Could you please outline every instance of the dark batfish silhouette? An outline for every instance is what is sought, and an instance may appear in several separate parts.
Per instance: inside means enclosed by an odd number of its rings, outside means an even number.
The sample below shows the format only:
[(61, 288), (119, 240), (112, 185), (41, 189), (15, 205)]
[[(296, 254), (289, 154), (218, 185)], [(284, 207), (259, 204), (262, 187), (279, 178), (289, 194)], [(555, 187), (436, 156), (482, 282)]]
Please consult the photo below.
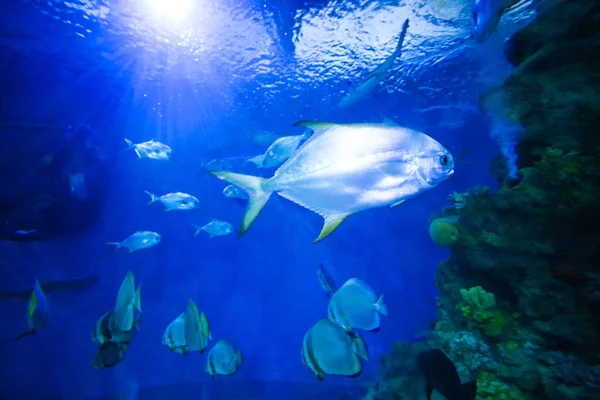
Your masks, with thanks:
[(420, 353), (418, 359), (419, 368), (425, 379), (425, 388), (427, 400), (431, 400), (431, 394), (434, 389), (442, 395), (448, 400), (474, 400), (476, 396), (476, 381), (472, 381), (462, 384), (456, 368), (453, 362), (439, 349), (434, 349)]
[[(99, 278), (95, 276), (70, 280), (40, 282), (40, 287), (45, 294), (56, 292), (74, 292), (85, 289), (94, 285), (98, 282)], [(20, 299), (27, 300), (31, 297), (32, 289), (31, 288), (23, 290), (6, 292), (0, 292), (0, 299)]]

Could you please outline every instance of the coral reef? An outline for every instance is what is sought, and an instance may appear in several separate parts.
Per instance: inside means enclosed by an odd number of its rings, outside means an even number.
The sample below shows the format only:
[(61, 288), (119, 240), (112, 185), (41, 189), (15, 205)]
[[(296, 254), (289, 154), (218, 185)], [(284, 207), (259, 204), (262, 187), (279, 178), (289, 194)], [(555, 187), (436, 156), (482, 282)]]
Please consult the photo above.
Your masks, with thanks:
[[(538, 18), (507, 41), (504, 55), (517, 68), (502, 84), (481, 96), (480, 106), (493, 117), (519, 126), (516, 148), (518, 179), (508, 179), (509, 168), (494, 160), (494, 175), (501, 184), (496, 191), (482, 186), (449, 196), (450, 206), (432, 216), (432, 221), (442, 221), (431, 236), (436, 243), (451, 248), (451, 257), (438, 266), (436, 281), (439, 294), (434, 346), (442, 349), (457, 366), (461, 380), (478, 379), (478, 399), (569, 400), (600, 399), (600, 226), (600, 133), (600, 3), (596, 0), (556, 0), (538, 14)], [(389, 361), (384, 364), (386, 381), (392, 380), (400, 372)]]

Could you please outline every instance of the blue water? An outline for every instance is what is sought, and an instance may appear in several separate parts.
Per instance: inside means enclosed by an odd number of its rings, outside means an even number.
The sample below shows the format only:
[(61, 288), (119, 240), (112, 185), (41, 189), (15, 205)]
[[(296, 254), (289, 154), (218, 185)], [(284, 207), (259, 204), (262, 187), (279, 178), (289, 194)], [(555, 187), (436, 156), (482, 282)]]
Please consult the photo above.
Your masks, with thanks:
[[(339, 398), (377, 379), (379, 359), (395, 340), (413, 340), (436, 319), (435, 269), (449, 252), (436, 246), (428, 236), (428, 216), (445, 206), (447, 195), (478, 185), (496, 185), (489, 171), (490, 159), (501, 151), (489, 134), (491, 121), (477, 109), (478, 94), (500, 81), (510, 70), (502, 58), (502, 39), (527, 19), (523, 12), (508, 16), (495, 36), (479, 47), (469, 39), (469, 3), (457, 0), (439, 1), (191, 1), (191, 9), (182, 15), (170, 14), (184, 0), (78, 1), (8, 1), (0, 4), (0, 120), (51, 126), (57, 147), (67, 132), (87, 126), (97, 133), (96, 142), (109, 169), (95, 172), (102, 178), (101, 213), (90, 228), (76, 234), (37, 242), (1, 242), (0, 291), (29, 289), (34, 279), (55, 280), (98, 275), (99, 283), (79, 293), (49, 293), (51, 315), (47, 328), (19, 342), (10, 340), (25, 329), (26, 300), (0, 300), (2, 368), (0, 372), (1, 398), (95, 398), (119, 394), (116, 398), (200, 398), (204, 399)], [(246, 236), (194, 237), (190, 223), (202, 225), (215, 218), (231, 222), (237, 230), (245, 204), (222, 197), (224, 184), (198, 167), (212, 159), (256, 155), (265, 150), (251, 141), (258, 129), (284, 134), (296, 120), (310, 119), (341, 122), (380, 121), (383, 116), (433, 136), (457, 157), (456, 177), (398, 207), (370, 210), (354, 215), (322, 243), (312, 244), (322, 227), (322, 217), (274, 195)], [(339, 285), (353, 276), (364, 280), (385, 297), (389, 312), (378, 332), (364, 334), (371, 355), (360, 378), (327, 377), (323, 384), (300, 361), (303, 334), (326, 313), (328, 300), (315, 275), (322, 261)], [(165, 328), (183, 309), (191, 296), (210, 319), (214, 339), (224, 338), (243, 351), (245, 361), (234, 376), (212, 380), (204, 370), (206, 355), (179, 356), (160, 343)], [(129, 268), (142, 285), (143, 323), (121, 364), (107, 370), (94, 370), (92, 360), (97, 347), (89, 338), (98, 318), (113, 306), (119, 286)], [(405, 18), (411, 18), (404, 52), (374, 96), (349, 109), (334, 108), (350, 82), (355, 85), (391, 53)], [(146, 190), (159, 194), (179, 191), (196, 195), (202, 205), (191, 212), (164, 213), (159, 205), (147, 207)], [(136, 142), (157, 139), (174, 149), (171, 162), (142, 162), (125, 149), (124, 137)], [(111, 252), (105, 242), (120, 241), (136, 230), (153, 230), (164, 236), (159, 246), (129, 254)], [(172, 4), (156, 14), (153, 4)], [(35, 187), (35, 175), (26, 181)]]

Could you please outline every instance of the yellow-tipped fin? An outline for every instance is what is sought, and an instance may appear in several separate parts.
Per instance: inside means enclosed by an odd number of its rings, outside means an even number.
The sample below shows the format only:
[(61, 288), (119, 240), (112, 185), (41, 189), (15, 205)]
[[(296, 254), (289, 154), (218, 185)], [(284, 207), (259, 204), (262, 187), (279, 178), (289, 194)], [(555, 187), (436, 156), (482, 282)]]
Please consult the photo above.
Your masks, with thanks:
[(322, 240), (329, 235), (336, 229), (340, 226), (339, 225), (351, 214), (337, 214), (335, 215), (330, 215), (324, 216), (324, 225), (318, 237), (313, 243), (316, 243)]
[(224, 181), (239, 187), (248, 193), (249, 197), (249, 202), (244, 216), (241, 225), (238, 237), (242, 237), (249, 229), (262, 209), (268, 201), (272, 193), (268, 191), (263, 190), (262, 183), (266, 181), (264, 178), (225, 171), (209, 171), (209, 173)]

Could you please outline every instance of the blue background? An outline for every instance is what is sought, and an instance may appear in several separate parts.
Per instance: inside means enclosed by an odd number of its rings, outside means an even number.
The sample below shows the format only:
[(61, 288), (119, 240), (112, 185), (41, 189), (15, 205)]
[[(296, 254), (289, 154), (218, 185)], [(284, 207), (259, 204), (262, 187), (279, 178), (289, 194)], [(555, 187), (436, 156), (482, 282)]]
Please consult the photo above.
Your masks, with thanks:
[[(375, 379), (379, 360), (394, 340), (413, 340), (435, 320), (435, 268), (449, 253), (432, 243), (428, 234), (428, 216), (446, 205), (448, 194), (478, 185), (494, 185), (488, 166), (499, 147), (488, 135), (490, 121), (477, 108), (478, 93), (500, 80), (508, 69), (501, 55), (502, 33), (478, 48), (469, 39), (469, 4), (456, 1), (432, 9), (419, 3), (374, 2), (200, 2), (187, 23), (167, 24), (150, 20), (144, 12), (148, 5), (141, 0), (116, 5), (100, 2), (20, 2), (1, 6), (1, 120), (39, 123), (55, 126), (89, 126), (101, 133), (112, 167), (108, 197), (99, 221), (85, 234), (39, 243), (1, 243), (0, 290), (28, 289), (36, 278), (51, 280), (99, 275), (99, 283), (83, 293), (54, 293), (48, 296), (52, 314), (46, 330), (15, 343), (10, 339), (25, 329), (26, 301), (1, 300), (0, 350), (4, 362), (0, 374), (0, 390), (4, 397), (52, 395), (80, 398), (114, 392), (124, 387), (139, 388), (209, 380), (203, 355), (178, 356), (160, 343), (165, 328), (183, 309), (190, 296), (209, 317), (214, 339), (225, 339), (243, 351), (244, 363), (230, 381), (315, 382), (314, 374), (300, 362), (302, 336), (315, 321), (326, 315), (327, 299), (315, 275), (321, 261), (339, 285), (353, 276), (364, 280), (385, 297), (390, 316), (382, 318), (381, 331), (365, 334), (371, 358), (360, 381), (329, 377), (317, 390), (325, 391), (328, 384), (348, 385)], [(247, 235), (238, 240), (235, 234), (210, 240), (203, 233), (194, 239), (191, 223), (202, 225), (214, 218), (230, 221), (237, 230), (245, 204), (222, 196), (224, 185), (198, 166), (216, 158), (257, 155), (265, 149), (252, 144), (252, 132), (261, 129), (284, 133), (297, 120), (310, 119), (340, 122), (381, 121), (382, 115), (431, 135), (453, 152), (458, 161), (454, 178), (398, 207), (370, 210), (351, 216), (331, 237), (312, 245), (322, 226), (322, 218), (278, 196), (272, 197)], [(117, 290), (129, 268), (142, 285), (143, 324), (123, 362), (111, 370), (93, 370), (92, 361), (96, 348), (90, 337), (97, 319), (114, 305)], [(411, 17), (404, 53), (374, 97), (346, 110), (334, 108), (350, 83), (356, 84), (391, 53), (402, 22)], [(198, 196), (201, 206), (194, 211), (164, 213), (160, 205), (147, 206), (146, 189), (159, 195), (180, 190)], [(173, 147), (170, 163), (139, 161), (132, 151), (125, 152), (124, 137), (138, 143), (155, 138)], [(114, 254), (105, 242), (120, 241), (138, 229), (160, 232), (164, 240), (156, 247), (130, 254), (124, 251)], [(326, 32), (346, 29), (347, 43)], [(381, 33), (369, 28), (370, 18), (380, 19)], [(258, 173), (247, 166), (241, 171)]]

